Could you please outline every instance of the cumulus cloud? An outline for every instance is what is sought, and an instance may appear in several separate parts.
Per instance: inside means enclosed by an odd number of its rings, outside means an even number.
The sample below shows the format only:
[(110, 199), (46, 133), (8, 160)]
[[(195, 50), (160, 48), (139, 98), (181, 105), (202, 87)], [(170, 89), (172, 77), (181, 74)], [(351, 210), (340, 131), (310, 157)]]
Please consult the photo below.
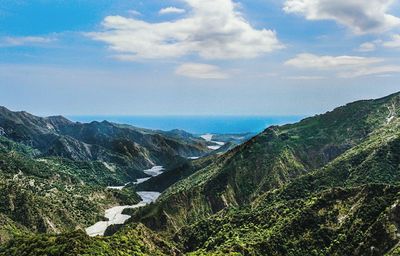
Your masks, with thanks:
[(371, 58), (355, 56), (322, 56), (304, 53), (306, 54), (300, 54), (293, 58), (285, 62), (285, 65), (291, 66), (297, 68), (315, 70), (315, 69), (323, 71), (334, 71), (338, 77), (347, 78), (353, 78), (362, 76), (379, 75), (383, 75), (395, 73), (400, 73), (400, 66), (394, 65), (386, 65), (382, 62), (386, 60), (379, 58)]
[(330, 69), (335, 68), (352, 67), (356, 67), (368, 65), (381, 62), (383, 61), (383, 59), (377, 58), (371, 58), (355, 56), (321, 56), (307, 53), (303, 53), (296, 56), (296, 57), (289, 60), (284, 63), (287, 65), (299, 68)]
[(383, 43), (383, 46), (389, 48), (400, 48), (400, 34), (396, 35), (393, 35), (391, 40)]
[(182, 14), (186, 12), (184, 9), (182, 9), (174, 7), (166, 7), (168, 8), (164, 8), (159, 11), (159, 14)]
[(93, 39), (107, 43), (111, 49), (122, 55), (127, 55), (127, 59), (135, 60), (144, 59), (174, 58), (192, 54), (196, 54), (205, 59), (223, 59), (254, 58), (263, 54), (279, 49), (283, 47), (278, 40), (275, 31), (266, 29), (254, 29), (238, 10), (238, 6), (231, 0), (183, 0), (191, 9), (190, 13), (180, 19), (156, 23), (151, 23), (138, 19), (119, 16), (108, 16), (103, 20), (104, 31), (87, 34)]
[(54, 38), (45, 37), (31, 36), (27, 36), (25, 37), (6, 37), (0, 38), (0, 47), (13, 47), (18, 46), (31, 45), (44, 44), (49, 43), (55, 40)]
[(200, 79), (226, 79), (230, 76), (229, 75), (223, 71), (217, 66), (205, 64), (197, 63), (185, 63), (181, 65), (174, 71), (177, 75)]
[(338, 23), (347, 26), (356, 34), (375, 33), (380, 33), (391, 29), (400, 26), (400, 18), (388, 13), (390, 6), (396, 1), (392, 0), (313, 0), (286, 0), (283, 8), (286, 13), (294, 13), (302, 15), (309, 20), (333, 20)]

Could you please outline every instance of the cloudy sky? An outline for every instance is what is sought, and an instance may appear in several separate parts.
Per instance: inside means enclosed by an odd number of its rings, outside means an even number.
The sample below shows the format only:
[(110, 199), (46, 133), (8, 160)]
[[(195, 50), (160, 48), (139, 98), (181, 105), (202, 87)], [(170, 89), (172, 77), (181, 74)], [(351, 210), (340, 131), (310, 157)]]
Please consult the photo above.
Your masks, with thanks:
[(380, 97), (400, 90), (400, 1), (396, 0), (173, 0), (123, 0), (119, 1), (99, 0), (1, 0), (0, 5), (0, 104), (15, 110), (25, 110), (41, 115), (59, 114), (74, 115), (97, 114), (139, 115), (308, 115), (325, 112), (336, 106), (359, 99)]

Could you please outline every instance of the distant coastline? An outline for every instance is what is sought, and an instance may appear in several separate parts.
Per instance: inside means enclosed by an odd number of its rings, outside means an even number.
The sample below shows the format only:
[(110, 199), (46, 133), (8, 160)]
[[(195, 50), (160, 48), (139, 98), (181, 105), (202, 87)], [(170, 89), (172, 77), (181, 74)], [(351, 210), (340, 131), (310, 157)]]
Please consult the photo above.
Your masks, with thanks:
[(79, 122), (84, 122), (101, 121), (106, 120), (112, 122), (132, 125), (138, 127), (166, 131), (176, 129), (181, 129), (191, 133), (198, 134), (212, 133), (217, 134), (253, 133), (257, 133), (272, 125), (280, 125), (299, 121), (306, 116), (124, 116), (102, 115), (95, 116), (93, 115), (86, 115), (84, 116), (66, 116), (71, 120)]

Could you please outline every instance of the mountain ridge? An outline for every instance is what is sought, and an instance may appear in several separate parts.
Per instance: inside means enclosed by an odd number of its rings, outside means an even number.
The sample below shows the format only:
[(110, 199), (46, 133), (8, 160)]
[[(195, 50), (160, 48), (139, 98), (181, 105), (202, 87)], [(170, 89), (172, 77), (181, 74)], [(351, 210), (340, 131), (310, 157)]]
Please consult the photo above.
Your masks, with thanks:
[[(351, 103), (321, 115), (305, 119), (296, 124), (269, 127), (257, 136), (223, 155), (216, 162), (197, 172), (168, 189), (160, 198), (159, 206), (148, 211), (159, 213), (155, 218), (162, 219), (164, 214), (170, 218), (171, 223), (163, 227), (152, 226), (154, 228), (168, 229), (172, 227), (175, 231), (188, 222), (199, 217), (205, 217), (217, 212), (228, 206), (239, 206), (247, 204), (254, 200), (254, 195), (273, 189), (278, 188), (291, 180), (312, 170), (321, 167), (365, 139), (371, 131), (387, 123), (387, 106), (395, 102), (397, 106), (397, 116), (400, 111), (400, 94), (396, 93), (380, 99), (359, 101)], [(155, 223), (151, 218), (147, 220), (140, 217), (151, 226)], [(143, 216), (147, 216), (147, 213), (139, 213)], [(264, 169), (270, 174), (264, 174)], [(185, 209), (190, 209), (187, 213)]]
[(194, 155), (202, 155), (210, 151), (205, 143), (200, 139), (174, 138), (171, 136), (162, 135), (154, 131), (128, 126), (122, 126), (105, 121), (103, 122), (93, 122), (85, 124), (71, 121), (61, 116), (44, 117), (44, 118), (35, 116), (23, 111), (19, 112), (13, 112), (2, 106), (0, 112), (0, 127), (2, 127), (7, 137), (19, 143), (25, 144), (39, 150), (42, 156), (54, 156), (67, 158), (72, 160), (85, 161), (102, 161), (121, 166), (124, 172), (131, 172), (131, 179), (145, 177), (137, 171), (152, 167), (155, 163), (167, 166), (172, 158), (176, 156), (182, 157), (186, 157)]
[[(24, 254), (28, 248), (46, 253), (53, 251), (60, 256), (66, 243), (75, 243), (80, 239), (86, 241), (87, 247), (77, 243), (76, 249), (86, 253), (102, 253), (106, 255), (135, 253), (141, 255), (313, 255), (398, 255), (400, 249), (400, 92), (380, 99), (359, 101), (350, 103), (323, 114), (307, 118), (297, 123), (280, 126), (271, 126), (246, 142), (222, 154), (217, 154), (177, 164), (159, 176), (135, 187), (142, 189), (156, 189), (163, 192), (159, 200), (145, 207), (127, 212), (133, 217), (122, 226), (114, 228), (111, 236), (100, 238), (89, 238), (79, 233), (69, 232), (56, 235), (27, 235), (23, 232), (0, 248), (0, 255)], [(16, 148), (24, 154), (32, 154), (29, 148), (4, 144), (9, 148)], [(174, 131), (172, 137), (182, 132)], [(142, 238), (147, 244), (140, 245)], [(58, 245), (53, 244), (55, 240), (60, 241)], [(42, 245), (39, 240), (45, 241)]]

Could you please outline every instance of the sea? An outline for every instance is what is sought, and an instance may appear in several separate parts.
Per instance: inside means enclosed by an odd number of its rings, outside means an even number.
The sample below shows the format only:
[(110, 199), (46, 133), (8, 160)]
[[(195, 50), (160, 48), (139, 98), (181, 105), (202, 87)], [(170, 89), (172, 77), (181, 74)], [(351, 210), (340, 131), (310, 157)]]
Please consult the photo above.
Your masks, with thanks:
[(86, 123), (94, 121), (104, 121), (104, 120), (116, 123), (127, 124), (137, 127), (150, 129), (167, 131), (175, 129), (179, 129), (184, 130), (193, 134), (204, 134), (208, 133), (215, 134), (230, 134), (253, 133), (257, 133), (272, 125), (280, 125), (298, 122), (305, 117), (303, 116), (114, 116), (105, 116), (99, 115), (97, 116), (68, 116), (69, 119), (78, 122)]

